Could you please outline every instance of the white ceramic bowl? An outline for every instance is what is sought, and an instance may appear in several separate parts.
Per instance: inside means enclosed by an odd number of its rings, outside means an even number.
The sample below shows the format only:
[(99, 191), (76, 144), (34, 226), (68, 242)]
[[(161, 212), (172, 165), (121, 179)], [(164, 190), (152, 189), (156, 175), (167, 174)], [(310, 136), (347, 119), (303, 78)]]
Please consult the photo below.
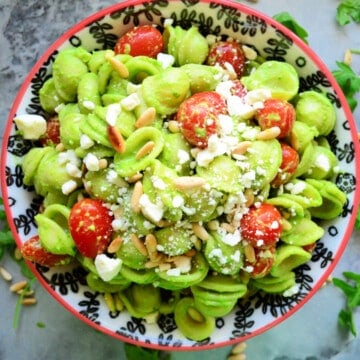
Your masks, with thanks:
[(19, 246), (27, 239), (37, 233), (34, 220), (41, 201), (22, 181), (21, 158), (33, 145), (16, 134), (13, 119), (17, 113), (42, 113), (39, 103), (38, 91), (48, 76), (55, 57), (59, 50), (80, 45), (90, 50), (112, 48), (119, 35), (136, 25), (148, 23), (162, 24), (166, 18), (172, 18), (175, 24), (186, 28), (195, 23), (203, 34), (229, 35), (252, 47), (265, 58), (286, 61), (295, 67), (300, 77), (300, 90), (314, 89), (323, 91), (335, 106), (337, 115), (336, 129), (327, 137), (343, 172), (337, 176), (336, 183), (347, 195), (347, 201), (340, 217), (333, 221), (323, 223), (325, 234), (315, 248), (311, 261), (296, 270), (296, 281), (300, 288), (298, 294), (286, 298), (279, 295), (264, 295), (259, 293), (248, 299), (239, 302), (234, 311), (226, 317), (217, 319), (215, 332), (204, 341), (198, 342), (187, 339), (179, 332), (171, 316), (161, 316), (156, 324), (148, 324), (143, 320), (130, 317), (127, 312), (110, 313), (101, 296), (87, 287), (82, 269), (75, 266), (50, 269), (39, 266), (29, 265), (45, 289), (60, 303), (74, 315), (96, 329), (121, 340), (153, 348), (177, 350), (202, 350), (231, 344), (255, 336), (288, 318), (315, 294), (333, 270), (345, 248), (352, 231), (359, 197), (359, 186), (356, 190), (356, 180), (359, 176), (359, 168), (355, 163), (360, 161), (360, 156), (355, 127), (352, 115), (338, 86), (330, 72), (312, 50), (288, 30), (270, 18), (239, 3), (225, 0), (209, 1), (175, 1), (161, 0), (150, 2), (134, 0), (123, 2), (102, 10), (77, 24), (65, 33), (43, 54), (26, 79), (16, 98), (9, 117), (4, 137), (2, 159), (1, 175), (4, 203), (13, 233)]

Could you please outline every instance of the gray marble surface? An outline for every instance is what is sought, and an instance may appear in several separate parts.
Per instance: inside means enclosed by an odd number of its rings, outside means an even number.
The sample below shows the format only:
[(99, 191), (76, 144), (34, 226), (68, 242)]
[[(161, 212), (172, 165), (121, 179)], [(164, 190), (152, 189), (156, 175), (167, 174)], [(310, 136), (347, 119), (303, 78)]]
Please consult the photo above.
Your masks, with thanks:
[[(14, 331), (12, 324), (16, 296), (10, 293), (4, 280), (0, 278), (0, 360), (24, 359), (105, 359), (110, 360), (125, 359), (122, 342), (95, 331), (74, 317), (50, 297), (37, 283), (34, 287), (39, 304), (22, 310), (19, 329)], [(36, 60), (54, 40), (70, 26), (99, 9), (116, 2), (109, 0), (61, 0), (0, 0), (0, 133), (2, 134), (9, 110), (19, 87)], [(333, 359), (337, 360), (358, 359), (360, 351), (360, 339), (354, 338), (338, 327), (337, 314), (344, 305), (344, 298), (338, 289), (331, 285), (326, 285), (316, 295), (288, 320), (258, 336), (247, 341), (246, 357), (251, 360), (308, 360)], [(335, 13), (339, 0), (261, 0), (247, 4), (264, 12), (271, 16), (282, 11), (289, 11), (309, 33), (309, 44), (320, 56), (330, 69), (334, 69), (336, 60), (342, 60), (347, 48), (360, 48), (360, 26), (353, 24), (340, 28), (335, 21)], [(341, 273), (345, 270), (360, 272), (360, 232), (354, 233), (348, 247), (334, 272), (333, 276), (341, 277)], [(225, 360), (231, 349), (228, 347), (204, 352), (172, 353), (172, 360), (182, 359), (193, 360), (203, 356), (208, 360)], [(6, 256), (0, 263), (14, 274), (15, 281), (23, 278), (17, 266)], [(360, 56), (355, 56), (353, 65), (358, 74), (360, 67)], [(356, 312), (355, 320), (360, 332), (360, 313)], [(46, 326), (40, 329), (37, 325), (40, 321)], [(360, 108), (354, 115), (359, 119)]]

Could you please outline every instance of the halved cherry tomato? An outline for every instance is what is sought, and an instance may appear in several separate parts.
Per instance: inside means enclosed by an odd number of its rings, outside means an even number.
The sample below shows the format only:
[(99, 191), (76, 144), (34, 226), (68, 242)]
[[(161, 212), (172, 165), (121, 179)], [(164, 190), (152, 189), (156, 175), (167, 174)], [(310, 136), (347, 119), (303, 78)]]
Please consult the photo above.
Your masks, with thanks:
[(128, 54), (134, 56), (138, 56), (142, 55), (154, 58), (162, 51), (164, 47), (164, 43), (162, 35), (160, 31), (154, 27), (150, 25), (144, 25), (137, 27), (135, 27), (120, 37), (115, 46), (114, 51), (117, 54)]
[(281, 215), (274, 205), (263, 203), (259, 206), (254, 206), (250, 207), (248, 212), (244, 214), (240, 222), (240, 232), (242, 238), (255, 248), (267, 248), (275, 245), (279, 239), (282, 230)]
[(239, 79), (244, 73), (246, 65), (246, 58), (243, 50), (240, 44), (234, 41), (220, 41), (215, 43), (210, 47), (207, 59), (206, 60), (207, 65), (213, 66), (217, 64), (226, 69), (228, 65), (231, 65)]
[(40, 138), (40, 141), (43, 146), (56, 145), (60, 143), (60, 123), (57, 118), (52, 118), (47, 121), (46, 129), (46, 133)]
[(279, 187), (279, 186), (288, 182), (295, 172), (299, 164), (300, 159), (297, 151), (290, 146), (285, 143), (281, 142), (282, 157), (282, 161), (279, 168), (279, 171), (275, 178), (272, 180), (271, 185), (275, 187)]
[(99, 254), (104, 252), (111, 239), (113, 216), (110, 211), (106, 208), (101, 200), (87, 198), (79, 201), (72, 207), (69, 218), (69, 225), (70, 233), (74, 241), (79, 252), (83, 255), (90, 258), (94, 258)]
[(268, 99), (264, 101), (264, 107), (258, 110), (255, 117), (259, 124), (262, 130), (277, 126), (281, 131), (277, 138), (281, 139), (289, 135), (294, 123), (296, 115), (295, 110), (292, 104), (284, 100), (278, 99)]
[(63, 255), (53, 254), (46, 251), (41, 245), (40, 240), (38, 235), (36, 235), (31, 238), (25, 241), (22, 246), (20, 250), (23, 257), (25, 259), (43, 266), (50, 267), (68, 264), (72, 259), (72, 257), (68, 255)]
[(270, 247), (266, 249), (255, 248), (255, 261), (251, 262), (247, 260), (245, 262), (245, 266), (251, 269), (248, 273), (250, 277), (255, 279), (257, 278), (261, 278), (265, 276), (269, 273), (274, 262), (275, 247)]
[(183, 102), (180, 105), (176, 115), (176, 120), (180, 123), (180, 127), (183, 135), (189, 143), (203, 149), (207, 146), (209, 137), (217, 132), (218, 126), (218, 116), (221, 114), (227, 114), (227, 109), (226, 102), (222, 96), (214, 91), (207, 91), (194, 94)]

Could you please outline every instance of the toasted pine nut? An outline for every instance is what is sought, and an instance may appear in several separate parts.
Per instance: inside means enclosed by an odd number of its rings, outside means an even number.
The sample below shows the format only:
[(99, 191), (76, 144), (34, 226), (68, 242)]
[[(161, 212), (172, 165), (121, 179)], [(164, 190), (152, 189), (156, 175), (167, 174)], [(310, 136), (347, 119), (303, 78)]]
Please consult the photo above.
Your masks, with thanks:
[(23, 295), (25, 297), (33, 296), (35, 292), (35, 291), (31, 289), (27, 290), (24, 288), (22, 289), (17, 291), (16, 293), (19, 295)]
[(248, 207), (249, 207), (254, 203), (255, 197), (252, 189), (250, 188), (249, 188), (245, 190), (244, 195), (246, 199), (246, 201), (245, 205)]
[(129, 72), (126, 66), (117, 58), (108, 53), (105, 56), (106, 60), (110, 63), (114, 70), (123, 78), (128, 78), (129, 76)]
[(234, 233), (236, 229), (235, 228), (234, 226), (228, 223), (223, 222), (223, 223), (220, 224), (220, 227), (224, 229), (226, 232), (230, 233)]
[(174, 180), (174, 184), (177, 189), (182, 190), (191, 189), (201, 187), (206, 184), (204, 179), (200, 177), (190, 176), (181, 176), (183, 177), (179, 177)]
[(200, 251), (202, 248), (202, 242), (198, 237), (194, 243), (194, 246), (197, 251)]
[(56, 151), (58, 152), (62, 152), (65, 148), (63, 143), (58, 143), (55, 148)]
[(247, 347), (246, 342), (241, 342), (233, 346), (232, 351), (232, 352), (230, 353), (235, 354), (243, 353), (246, 348)]
[(219, 226), (220, 226), (219, 221), (215, 220), (213, 220), (207, 223), (207, 227), (211, 230), (218, 230)]
[(130, 177), (126, 178), (127, 182), (131, 184), (132, 183), (134, 183), (141, 179), (142, 179), (143, 175), (141, 173), (137, 173), (135, 174)]
[(149, 254), (156, 253), (157, 253), (157, 241), (156, 237), (152, 234), (147, 234), (145, 238), (145, 245), (147, 250)]
[(24, 280), (22, 281), (17, 282), (10, 286), (10, 290), (11, 292), (15, 292), (15, 293), (19, 291), (20, 290), (21, 290), (27, 285), (27, 281)]
[(0, 266), (0, 273), (4, 280), (7, 281), (11, 281), (13, 277), (12, 276), (4, 267)]
[(171, 264), (169, 263), (163, 263), (159, 264), (159, 270), (162, 271), (166, 271), (171, 269)]
[(238, 144), (237, 144), (235, 148), (233, 148), (232, 153), (234, 155), (241, 155), (245, 154), (245, 153), (252, 144), (252, 142), (250, 141), (243, 141)]
[(350, 49), (347, 49), (344, 55), (344, 63), (350, 66), (351, 66), (352, 62), (352, 54)]
[(281, 220), (282, 230), (287, 231), (291, 230), (292, 226), (290, 222), (283, 217), (282, 218)]
[(99, 159), (99, 169), (103, 169), (107, 168), (108, 164), (108, 161), (105, 159)]
[(269, 128), (262, 131), (257, 134), (257, 139), (260, 140), (270, 140), (275, 138), (281, 133), (281, 129), (277, 126), (275, 126), (270, 128)]
[(188, 257), (192, 257), (196, 255), (197, 252), (196, 249), (193, 248), (191, 249), (184, 254), (184, 255)]
[(115, 305), (116, 310), (120, 312), (124, 309), (124, 304), (122, 300), (121, 299), (118, 294), (114, 294), (113, 297)]
[(256, 60), (257, 56), (257, 52), (251, 47), (250, 46), (242, 45), (242, 50), (244, 51), (245, 57), (249, 60)]
[(195, 235), (196, 236), (203, 241), (207, 241), (209, 238), (209, 234), (205, 228), (201, 225), (198, 223), (193, 223), (192, 225), (192, 229)]
[(256, 262), (256, 258), (255, 251), (253, 246), (249, 244), (248, 244), (244, 246), (244, 253), (246, 258), (250, 263), (254, 263)]
[(117, 152), (122, 153), (125, 151), (125, 141), (122, 135), (119, 130), (114, 126), (110, 126), (110, 124), (107, 128), (107, 132), (109, 140), (113, 147)]
[(159, 266), (159, 263), (155, 261), (149, 260), (151, 261), (147, 261), (144, 266), (146, 267), (144, 268), (150, 269), (155, 268)]
[(107, 252), (110, 253), (116, 253), (120, 248), (123, 242), (123, 240), (119, 235), (112, 240), (107, 249)]
[(227, 357), (227, 360), (246, 360), (246, 355), (244, 353), (240, 353), (238, 354), (232, 354)]
[(153, 141), (149, 141), (143, 145), (136, 154), (135, 157), (136, 160), (138, 160), (149, 154), (153, 149), (155, 146), (155, 142)]
[(148, 256), (147, 250), (144, 244), (136, 234), (131, 234), (131, 240), (136, 248), (137, 248), (142, 255), (147, 256)]
[(139, 213), (141, 209), (140, 206), (140, 199), (143, 194), (143, 186), (141, 181), (137, 181), (134, 186), (134, 188), (131, 197), (130, 204), (131, 208), (135, 213)]
[(149, 107), (141, 114), (135, 123), (135, 127), (138, 128), (139, 128), (150, 125), (154, 121), (156, 113), (156, 111), (154, 107)]
[(31, 297), (27, 297), (27, 298), (22, 299), (22, 305), (35, 305), (37, 302), (36, 298)]
[(172, 133), (176, 133), (180, 132), (180, 129), (179, 122), (175, 120), (172, 120), (168, 122), (168, 130)]
[(104, 298), (105, 303), (110, 311), (111, 312), (115, 312), (116, 310), (114, 299), (112, 294), (108, 292), (105, 292), (103, 296)]

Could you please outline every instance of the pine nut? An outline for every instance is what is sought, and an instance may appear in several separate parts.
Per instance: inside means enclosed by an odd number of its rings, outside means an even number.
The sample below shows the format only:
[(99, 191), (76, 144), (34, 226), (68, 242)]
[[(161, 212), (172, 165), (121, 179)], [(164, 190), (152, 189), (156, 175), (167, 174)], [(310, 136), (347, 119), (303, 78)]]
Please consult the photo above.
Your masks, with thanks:
[(55, 148), (56, 151), (58, 152), (62, 152), (65, 148), (64, 144), (62, 143), (58, 143)]
[(218, 229), (220, 225), (218, 221), (217, 220), (213, 220), (207, 223), (207, 227), (211, 230), (218, 230)]
[(125, 141), (123, 137), (118, 128), (109, 125), (107, 128), (107, 132), (108, 136), (110, 142), (113, 147), (117, 152), (122, 153), (125, 151), (126, 146)]
[(351, 66), (352, 62), (352, 54), (350, 49), (347, 49), (344, 55), (344, 59), (343, 62), (348, 65)]
[(142, 179), (143, 175), (141, 173), (137, 173), (135, 174), (130, 177), (126, 178), (126, 181), (131, 184), (137, 182), (137, 181)]
[(249, 244), (248, 244), (244, 246), (244, 253), (247, 260), (251, 263), (255, 263), (256, 262), (256, 258), (255, 251), (253, 246)]
[(220, 227), (223, 228), (226, 232), (230, 233), (234, 233), (236, 229), (234, 226), (228, 223), (224, 223), (226, 222), (222, 223), (221, 222)]
[(145, 264), (145, 268), (150, 269), (155, 268), (159, 266), (159, 263), (151, 260), (149, 262), (148, 260)]
[(136, 234), (131, 234), (130, 236), (132, 241), (134, 245), (141, 254), (145, 256), (148, 256), (147, 250), (144, 244)]
[(115, 312), (116, 310), (114, 299), (111, 293), (107, 292), (105, 292), (103, 296), (104, 298), (105, 303), (110, 311), (111, 312)]
[(124, 304), (118, 294), (114, 294), (113, 297), (115, 305), (116, 310), (120, 312), (124, 309)]
[(281, 129), (279, 127), (275, 126), (270, 128), (269, 128), (262, 131), (257, 134), (257, 139), (260, 140), (269, 140), (277, 138), (277, 136), (281, 133)]
[(143, 186), (141, 181), (137, 181), (134, 186), (134, 188), (131, 197), (130, 204), (131, 208), (135, 213), (139, 213), (141, 210), (140, 203), (140, 199), (143, 194)]
[(136, 160), (138, 160), (146, 156), (147, 155), (153, 150), (155, 146), (155, 142), (153, 141), (149, 141), (145, 144), (144, 144), (136, 154), (135, 157)]
[(169, 263), (163, 263), (159, 264), (159, 270), (162, 271), (166, 271), (171, 269), (171, 264)]
[(155, 118), (156, 112), (155, 108), (153, 107), (149, 107), (141, 114), (135, 123), (135, 127), (138, 128), (139, 128), (150, 125), (152, 124)]
[(175, 179), (174, 182), (175, 187), (180, 190), (192, 189), (204, 186), (205, 185), (205, 181), (204, 179), (200, 177), (190, 176), (183, 176)]
[(21, 260), (22, 258), (22, 254), (19, 248), (17, 246), (14, 251), (14, 258), (17, 260)]
[(18, 291), (23, 289), (27, 285), (27, 281), (24, 280), (22, 281), (17, 282), (10, 286), (10, 288), (9, 288), (11, 292), (16, 292), (14, 293), (18, 292)]
[(237, 344), (232, 348), (232, 354), (236, 354), (243, 353), (247, 346), (246, 342), (241, 342)]
[(282, 230), (287, 231), (291, 230), (292, 226), (290, 222), (283, 217), (281, 220)]
[(195, 256), (197, 252), (196, 249), (193, 248), (191, 249), (184, 254), (185, 256), (189, 257), (193, 257)]
[(209, 234), (205, 228), (201, 225), (197, 223), (193, 223), (192, 225), (192, 229), (195, 235), (196, 236), (203, 241), (207, 241), (209, 238)]
[(99, 169), (103, 169), (107, 168), (108, 164), (108, 161), (105, 159), (99, 159), (98, 165), (99, 163)]
[(180, 131), (180, 129), (179, 122), (175, 120), (170, 120), (168, 123), (168, 130), (172, 133), (179, 133)]
[(241, 155), (245, 154), (248, 149), (252, 144), (252, 142), (250, 141), (243, 141), (238, 144), (232, 149), (232, 155)]
[(244, 195), (246, 199), (245, 205), (247, 206), (245, 207), (250, 207), (254, 202), (255, 198), (253, 190), (250, 188), (249, 188), (245, 190)]
[(145, 238), (145, 245), (147, 250), (150, 255), (154, 253), (157, 253), (157, 241), (156, 237), (152, 234), (147, 234)]
[(24, 288), (25, 289), (18, 290), (16, 293), (19, 295), (21, 295), (25, 297), (29, 297), (34, 295), (35, 291), (31, 289), (28, 290)]
[(30, 297), (22, 299), (22, 305), (35, 305), (37, 302), (36, 298)]
[(4, 267), (0, 266), (0, 273), (3, 278), (5, 281), (9, 281), (9, 282), (11, 281), (13, 277), (12, 276)]
[(128, 78), (129, 76), (129, 72), (127, 68), (119, 59), (115, 57), (110, 55), (111, 54), (106, 54), (105, 56), (106, 60), (110, 63), (114, 70), (123, 78)]
[(251, 47), (250, 46), (242, 45), (242, 48), (244, 52), (245, 56), (248, 60), (256, 60), (257, 56), (257, 52)]
[(110, 253), (116, 253), (120, 248), (123, 242), (123, 240), (119, 235), (112, 240), (107, 249), (107, 252)]
[(232, 354), (227, 357), (227, 360), (246, 360), (246, 355), (243, 353), (239, 353), (241, 354)]

